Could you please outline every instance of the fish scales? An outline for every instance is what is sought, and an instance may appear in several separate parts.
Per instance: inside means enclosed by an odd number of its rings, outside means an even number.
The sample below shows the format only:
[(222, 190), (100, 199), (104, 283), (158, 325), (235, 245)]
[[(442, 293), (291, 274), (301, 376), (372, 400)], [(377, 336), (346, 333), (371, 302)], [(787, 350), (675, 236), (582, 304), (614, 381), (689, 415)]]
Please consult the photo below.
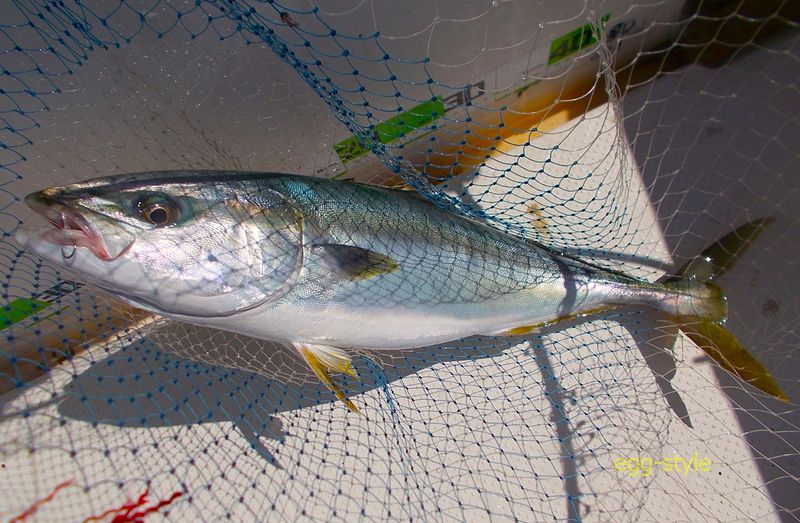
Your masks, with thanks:
[(26, 196), (26, 203), (51, 223), (47, 229), (20, 228), (14, 235), (20, 244), (130, 304), (173, 319), (285, 343), (296, 349), (324, 384), (352, 410), (356, 409), (331, 374), (339, 372), (357, 376), (345, 349), (354, 348), (389, 350), (429, 346), (475, 335), (524, 335), (542, 325), (580, 314), (591, 314), (621, 305), (650, 307), (661, 311), (725, 369), (781, 400), (787, 398), (766, 370), (722, 325), (727, 314), (724, 294), (713, 280), (729, 269), (771, 220), (761, 219), (742, 226), (715, 243), (671, 277), (654, 283), (596, 267), (591, 262), (557, 254), (531, 241), (511, 235), (480, 222), (444, 210), (413, 194), (354, 183), (283, 174), (210, 171), (164, 171), (104, 177), (66, 186), (48, 188)]

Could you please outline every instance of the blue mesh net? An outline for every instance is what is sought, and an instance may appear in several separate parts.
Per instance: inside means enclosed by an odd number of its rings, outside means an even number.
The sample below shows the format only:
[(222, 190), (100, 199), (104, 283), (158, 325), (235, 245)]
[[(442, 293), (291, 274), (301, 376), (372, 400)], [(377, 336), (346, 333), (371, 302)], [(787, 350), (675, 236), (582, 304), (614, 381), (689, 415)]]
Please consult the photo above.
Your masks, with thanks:
[[(3, 282), (0, 365), (2, 463), (0, 515), (11, 520), (139, 521), (159, 514), (169, 520), (362, 519), (499, 520), (784, 519), (797, 516), (798, 357), (798, 168), (800, 48), (797, 7), (790, 2), (658, 1), (635, 6), (615, 1), (534, 2), (482, 1), (459, 2), (91, 1), (18, 1), (0, 8), (0, 215)], [(21, 248), (12, 238), (20, 226), (38, 220), (22, 201), (32, 191), (98, 176), (165, 169), (214, 169), (289, 172), (413, 191), (439, 207), (539, 243), (555, 252), (652, 281), (684, 264), (717, 238), (758, 217), (776, 218), (749, 252), (721, 282), (729, 298), (728, 328), (766, 365), (791, 400), (787, 405), (743, 384), (712, 362), (674, 326), (649, 309), (622, 309), (571, 319), (514, 337), (480, 336), (413, 350), (351, 350), (358, 377), (339, 381), (363, 414), (349, 413), (295, 353), (276, 343), (170, 320), (124, 305), (77, 277)]]

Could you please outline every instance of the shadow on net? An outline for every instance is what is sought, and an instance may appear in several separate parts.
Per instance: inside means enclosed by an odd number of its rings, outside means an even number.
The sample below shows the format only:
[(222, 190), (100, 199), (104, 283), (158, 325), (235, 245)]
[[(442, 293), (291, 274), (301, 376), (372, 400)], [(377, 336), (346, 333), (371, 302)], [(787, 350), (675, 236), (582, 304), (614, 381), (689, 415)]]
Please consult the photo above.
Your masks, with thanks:
[[(309, 408), (337, 401), (293, 351), (280, 345), (209, 328), (194, 326), (165, 320), (80, 374), (66, 389), (58, 406), (61, 415), (88, 422), (127, 427), (191, 426), (208, 423), (231, 422), (250, 445), (272, 464), (279, 465), (269, 449), (289, 436), (275, 414)], [(675, 359), (661, 347), (670, 347), (675, 333), (666, 332), (655, 316), (639, 312), (634, 315), (618, 311), (554, 325), (527, 337), (478, 337), (419, 349), (398, 351), (354, 351), (354, 364), (362, 380), (347, 379), (342, 385), (359, 404), (368, 420), (372, 409), (363, 393), (377, 389), (381, 392), (370, 397), (384, 400), (378, 409), (394, 411), (398, 407), (390, 384), (438, 364), (495, 357), (527, 341), (533, 349), (526, 373), (538, 372), (543, 393), (550, 399), (556, 431), (569, 431), (570, 423), (560, 410), (558, 376), (542, 347), (541, 340), (572, 325), (607, 317), (622, 324), (630, 332), (666, 401), (680, 419), (691, 427), (685, 404), (669, 382), (675, 371)], [(404, 394), (418, 394), (404, 389)]]

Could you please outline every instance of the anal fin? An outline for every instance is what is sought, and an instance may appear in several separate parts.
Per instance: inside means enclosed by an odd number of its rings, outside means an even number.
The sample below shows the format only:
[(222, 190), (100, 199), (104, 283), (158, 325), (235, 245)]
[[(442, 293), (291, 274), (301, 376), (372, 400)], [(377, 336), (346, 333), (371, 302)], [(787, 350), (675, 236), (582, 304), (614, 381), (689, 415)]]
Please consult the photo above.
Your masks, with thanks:
[(296, 342), (292, 344), (323, 384), (331, 390), (336, 396), (351, 412), (360, 412), (354, 403), (348, 399), (338, 384), (331, 375), (331, 372), (343, 373), (358, 379), (358, 375), (352, 365), (349, 355), (344, 351), (335, 347), (323, 345)]
[(503, 330), (490, 334), (496, 336), (522, 336), (559, 322), (580, 318), (612, 310), (619, 307), (616, 305), (604, 305), (592, 309), (565, 315), (559, 316), (551, 320), (529, 325), (521, 325)]

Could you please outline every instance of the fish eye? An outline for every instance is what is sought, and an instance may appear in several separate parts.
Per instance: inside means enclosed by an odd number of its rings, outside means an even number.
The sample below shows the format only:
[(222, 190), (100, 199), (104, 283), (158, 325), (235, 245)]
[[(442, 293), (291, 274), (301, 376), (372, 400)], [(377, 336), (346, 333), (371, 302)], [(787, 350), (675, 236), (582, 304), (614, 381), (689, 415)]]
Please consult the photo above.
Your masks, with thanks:
[(140, 215), (143, 220), (157, 227), (164, 227), (174, 225), (178, 220), (180, 214), (177, 205), (170, 201), (143, 201), (139, 206)]

